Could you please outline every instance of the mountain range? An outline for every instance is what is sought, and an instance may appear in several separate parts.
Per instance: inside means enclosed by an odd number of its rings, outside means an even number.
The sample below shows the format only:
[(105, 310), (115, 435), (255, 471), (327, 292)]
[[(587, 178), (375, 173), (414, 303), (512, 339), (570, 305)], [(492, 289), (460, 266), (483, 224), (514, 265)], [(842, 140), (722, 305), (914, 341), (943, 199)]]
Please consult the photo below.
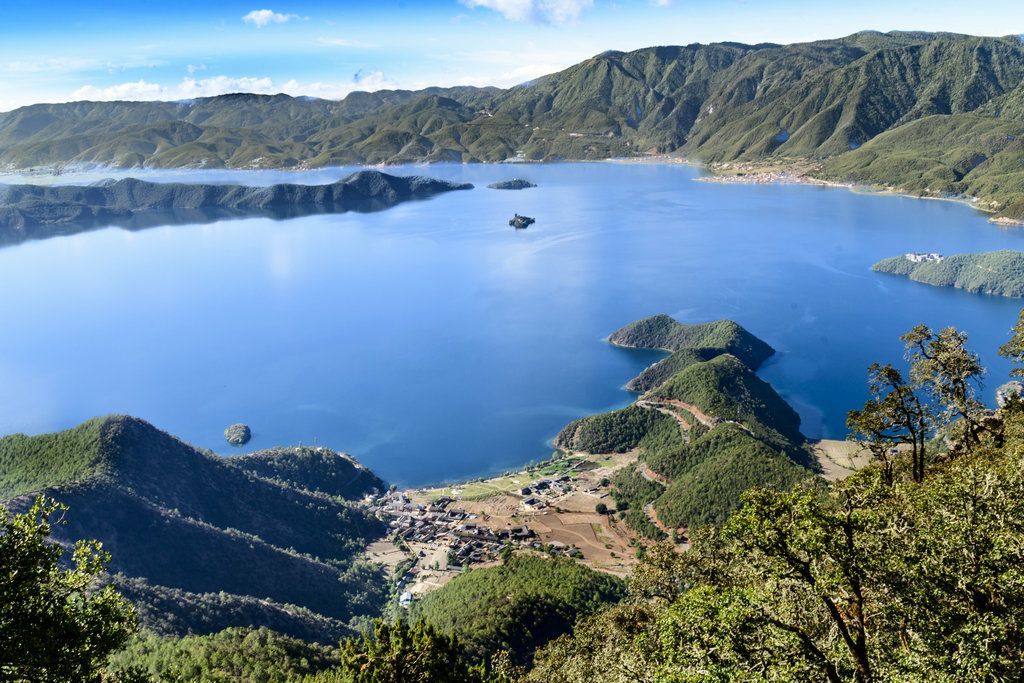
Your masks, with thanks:
[(1017, 217), (1024, 216), (1024, 46), (1018, 36), (995, 38), (924, 32), (862, 32), (844, 38), (792, 45), (719, 43), (605, 52), (560, 72), (508, 89), (463, 87), (353, 93), (340, 101), (272, 95), (235, 94), (177, 102), (83, 102), (31, 105), (0, 115), (0, 165), (19, 169), (77, 164), (107, 164), (122, 167), (302, 167), (430, 161), (482, 162), (587, 159), (671, 153), (706, 162), (744, 161), (781, 163), (797, 159), (814, 161), (813, 174), (827, 178), (895, 187), (922, 195), (977, 195), (986, 209)]

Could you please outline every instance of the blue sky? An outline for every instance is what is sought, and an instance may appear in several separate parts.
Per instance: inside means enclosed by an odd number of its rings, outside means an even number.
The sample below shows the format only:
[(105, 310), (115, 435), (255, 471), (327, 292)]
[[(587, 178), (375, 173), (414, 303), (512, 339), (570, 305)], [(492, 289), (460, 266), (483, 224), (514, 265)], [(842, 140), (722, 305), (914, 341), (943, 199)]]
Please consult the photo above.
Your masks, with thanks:
[(1019, 0), (981, 2), (870, 0), (832, 2), (797, 0), (383, 0), (371, 2), (280, 0), (111, 0), (0, 0), (0, 112), (34, 102), (60, 102), (81, 99), (179, 99), (237, 91), (272, 92), (340, 98), (352, 90), (461, 84), (509, 86), (558, 70), (607, 49), (628, 50), (652, 45), (723, 41), (790, 43), (845, 35), (861, 30), (942, 30), (985, 35), (1024, 34), (1024, 11)]

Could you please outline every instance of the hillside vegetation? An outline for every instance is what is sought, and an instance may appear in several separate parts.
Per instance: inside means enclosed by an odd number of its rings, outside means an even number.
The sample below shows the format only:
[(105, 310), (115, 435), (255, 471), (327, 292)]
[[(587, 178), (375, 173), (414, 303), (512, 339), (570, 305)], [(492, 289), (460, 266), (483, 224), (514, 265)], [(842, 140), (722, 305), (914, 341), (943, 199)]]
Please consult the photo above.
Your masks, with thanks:
[[(39, 492), (68, 505), (65, 524), (54, 529), (53, 538), (69, 545), (82, 538), (97, 538), (114, 558), (109, 568), (137, 602), (143, 619), (159, 632), (207, 632), (225, 627), (269, 625), (315, 640), (334, 641), (351, 617), (376, 614), (386, 592), (379, 570), (356, 560), (356, 554), (370, 541), (384, 534), (381, 523), (342, 498), (259, 476), (222, 457), (207, 455), (136, 418), (118, 416), (94, 420), (67, 432), (36, 437), (16, 436), (0, 440), (4, 493), (13, 512), (27, 509)], [(382, 483), (375, 476), (363, 474), (343, 455), (310, 461), (301, 450), (251, 456), (241, 462), (281, 473), (296, 481), (329, 488), (338, 484), (325, 477), (323, 462), (331, 462), (339, 476), (345, 468), (358, 476), (345, 491), (354, 498)]]
[(688, 528), (722, 523), (738, 505), (741, 493), (754, 485), (788, 488), (812, 475), (812, 460), (805, 448), (798, 413), (752, 370), (774, 353), (770, 346), (731, 320), (684, 326), (665, 314), (633, 322), (609, 336), (611, 343), (634, 348), (660, 348), (673, 353), (645, 370), (628, 384), (629, 388), (643, 393), (637, 403), (625, 409), (583, 418), (567, 425), (554, 441), (557, 448), (598, 453), (623, 452), (638, 448), (640, 465), (625, 468), (612, 477), (614, 500), (626, 523), (646, 538), (661, 539), (666, 533), (651, 519), (651, 507), (663, 525)]
[(106, 464), (101, 456), (99, 446), (103, 418), (95, 418), (69, 430), (36, 436), (16, 434), (0, 438), (0, 500), (5, 500), (22, 494), (40, 490), (48, 486), (57, 486), (87, 479), (103, 472)]
[(463, 87), (353, 93), (341, 101), (239, 94), (177, 102), (84, 102), (31, 105), (0, 115), (0, 164), (18, 168), (90, 163), (130, 167), (297, 167), (425, 161), (488, 162), (511, 160), (596, 159), (673, 152), (709, 162), (825, 160), (824, 176), (888, 186), (929, 194), (966, 193), (980, 196), (986, 209), (1023, 217), (1020, 133), (1024, 118), (1024, 46), (1016, 36), (994, 38), (927, 32), (862, 33), (838, 39), (789, 45), (724, 43), (652, 47), (629, 52), (607, 51), (564, 70), (509, 89)]
[(1009, 250), (946, 256), (940, 261), (933, 260), (916, 262), (902, 256), (885, 259), (871, 267), (874, 271), (906, 276), (915, 281), (931, 285), (961, 288), (970, 292), (1013, 297), (1024, 297), (1024, 252)]
[(109, 659), (109, 671), (118, 672), (134, 666), (161, 680), (197, 683), (218, 683), (222, 681), (244, 681), (252, 683), (266, 683), (298, 680), (305, 676), (337, 666), (340, 662), (340, 655), (336, 647), (308, 643), (264, 628), (254, 629), (230, 628), (214, 634), (179, 638), (140, 637)]
[(439, 589), (428, 594), (415, 604), (411, 617), (424, 619), (442, 631), (454, 634), (473, 657), (480, 659), (494, 652), (505, 650), (518, 662), (528, 661), (533, 650), (544, 643), (571, 630), (576, 620), (620, 599), (624, 593), (624, 585), (619, 579), (590, 569), (568, 558), (546, 558), (530, 554), (517, 554), (510, 557), (500, 566), (470, 570)]
[[(699, 533), (685, 554), (666, 544), (652, 547), (632, 576), (626, 600), (580, 621), (572, 634), (557, 639), (537, 653), (534, 667), (522, 680), (581, 682), (795, 680), (872, 683), (1020, 680), (1024, 674), (1024, 586), (1019, 569), (1024, 556), (1024, 402), (1011, 400), (993, 414), (977, 398), (975, 381), (985, 373), (976, 355), (965, 347), (967, 335), (953, 328), (936, 331), (919, 325), (903, 336), (910, 369), (908, 380), (892, 366), (873, 365), (869, 371), (870, 397), (863, 409), (850, 411), (849, 425), (875, 456), (872, 464), (840, 481), (796, 486), (790, 489), (754, 488), (741, 495), (742, 505), (721, 527)], [(1013, 374), (1024, 374), (1024, 313), (1000, 353), (1018, 364)]]

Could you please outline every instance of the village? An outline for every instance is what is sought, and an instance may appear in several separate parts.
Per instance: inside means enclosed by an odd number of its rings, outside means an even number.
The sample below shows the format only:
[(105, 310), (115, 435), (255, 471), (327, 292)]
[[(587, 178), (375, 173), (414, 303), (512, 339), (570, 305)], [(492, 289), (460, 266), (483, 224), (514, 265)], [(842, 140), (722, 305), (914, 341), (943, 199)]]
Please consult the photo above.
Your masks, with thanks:
[(610, 498), (606, 477), (636, 456), (626, 453), (597, 462), (572, 457), (554, 466), (540, 467), (490, 479), (431, 489), (391, 490), (367, 501), (369, 508), (391, 528), (387, 539), (372, 545), (369, 558), (390, 567), (394, 578), (400, 605), (407, 608), (414, 600), (474, 566), (488, 566), (498, 563), (505, 549), (569, 557), (623, 576), (635, 562), (635, 534), (609, 515), (596, 512), (597, 504)]

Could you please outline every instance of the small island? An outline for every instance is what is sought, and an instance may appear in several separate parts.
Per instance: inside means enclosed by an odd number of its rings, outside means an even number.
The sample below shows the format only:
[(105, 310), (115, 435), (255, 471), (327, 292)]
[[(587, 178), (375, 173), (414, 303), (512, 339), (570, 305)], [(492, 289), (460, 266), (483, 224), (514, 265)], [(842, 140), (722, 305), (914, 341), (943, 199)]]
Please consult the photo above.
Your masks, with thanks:
[(224, 430), (224, 435), (227, 442), (234, 446), (239, 446), (247, 444), (251, 439), (251, 431), (248, 425), (238, 423), (230, 426)]
[(510, 218), (509, 225), (518, 230), (527, 228), (529, 226), (535, 223), (535, 219), (531, 217), (515, 214), (511, 220)]
[(511, 180), (495, 182), (486, 186), (490, 189), (505, 190), (519, 190), (537, 187), (536, 184), (524, 179), (516, 178)]
[(908, 277), (912, 280), (935, 286), (956, 287), (970, 292), (1010, 297), (1024, 297), (1024, 253), (1013, 249), (988, 252), (960, 254), (945, 256), (935, 253), (909, 253), (880, 261), (871, 268), (875, 271)]
[(215, 219), (267, 216), (281, 218), (320, 213), (382, 210), (408, 200), (427, 198), (440, 193), (474, 188), (472, 184), (451, 182), (422, 176), (396, 176), (373, 170), (363, 170), (327, 185), (278, 184), (267, 186), (251, 186), (227, 184), (159, 183), (129, 178), (105, 181), (89, 186), (60, 186), (18, 185), (0, 186), (0, 243), (12, 243), (27, 239), (79, 232), (87, 229), (112, 225), (133, 226), (136, 218), (146, 226), (185, 222), (202, 222), (206, 214)]

